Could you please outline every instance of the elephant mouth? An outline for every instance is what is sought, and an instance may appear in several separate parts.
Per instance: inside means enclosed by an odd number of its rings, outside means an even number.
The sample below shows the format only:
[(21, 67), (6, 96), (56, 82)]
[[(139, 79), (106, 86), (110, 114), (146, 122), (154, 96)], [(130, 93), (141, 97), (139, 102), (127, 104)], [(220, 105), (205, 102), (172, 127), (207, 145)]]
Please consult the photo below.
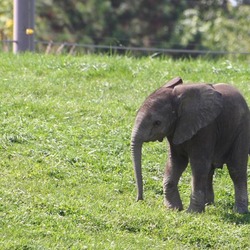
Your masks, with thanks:
[(164, 137), (163, 138), (159, 138), (158, 141), (161, 142), (163, 141)]
[(156, 142), (157, 141), (162, 142), (164, 140), (165, 136), (161, 135), (159, 135), (155, 136), (157, 135), (151, 137), (147, 140), (144, 140), (144, 142)]

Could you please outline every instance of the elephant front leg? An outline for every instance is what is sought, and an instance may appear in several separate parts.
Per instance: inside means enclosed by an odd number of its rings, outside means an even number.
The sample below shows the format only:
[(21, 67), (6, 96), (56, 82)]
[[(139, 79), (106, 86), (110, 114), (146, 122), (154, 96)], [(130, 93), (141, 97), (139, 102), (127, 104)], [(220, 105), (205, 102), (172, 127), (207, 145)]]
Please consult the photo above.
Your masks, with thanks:
[[(206, 197), (208, 179), (208, 172), (206, 167), (202, 168), (203, 169), (192, 167), (192, 192), (190, 200), (190, 204), (188, 210), (188, 212), (196, 212), (200, 213), (205, 211)], [(212, 199), (213, 199), (213, 197), (209, 197)]]
[(212, 168), (209, 173), (207, 182), (206, 191), (206, 196), (205, 201), (206, 205), (210, 205), (214, 203), (214, 197), (213, 182), (213, 177), (215, 169), (213, 168)]
[(181, 161), (182, 160), (177, 161), (177, 160), (174, 161), (170, 159), (167, 163), (163, 181), (164, 201), (166, 207), (172, 209), (183, 210), (183, 206), (182, 203), (178, 189), (178, 184), (180, 177), (185, 169), (187, 165), (187, 160)]

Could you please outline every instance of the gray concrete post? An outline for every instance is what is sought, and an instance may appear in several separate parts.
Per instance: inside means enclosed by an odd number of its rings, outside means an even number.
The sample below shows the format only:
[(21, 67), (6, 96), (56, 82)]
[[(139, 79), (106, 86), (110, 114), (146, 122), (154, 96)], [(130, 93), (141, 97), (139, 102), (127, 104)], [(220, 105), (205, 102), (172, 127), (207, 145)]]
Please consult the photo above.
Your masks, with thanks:
[(15, 41), (13, 47), (13, 52), (16, 53), (20, 51), (33, 51), (34, 49), (34, 27), (35, 5), (35, 0), (14, 0), (14, 29), (13, 36), (14, 34), (13, 40)]

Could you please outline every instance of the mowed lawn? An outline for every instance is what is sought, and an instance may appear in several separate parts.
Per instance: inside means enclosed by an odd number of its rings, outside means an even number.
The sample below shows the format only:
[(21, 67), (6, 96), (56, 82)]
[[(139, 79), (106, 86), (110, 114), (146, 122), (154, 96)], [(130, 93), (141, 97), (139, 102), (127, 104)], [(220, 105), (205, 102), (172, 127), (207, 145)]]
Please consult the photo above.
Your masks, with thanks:
[[(143, 172), (145, 188), (145, 201), (135, 203), (136, 193), (134, 176), (130, 153), (130, 137), (137, 109), (148, 95), (174, 76), (182, 76), (184, 83), (199, 82), (215, 83), (226, 82), (235, 86), (243, 93), (250, 107), (250, 69), (248, 60), (213, 60), (197, 59), (175, 60), (167, 58), (153, 58), (147, 57), (138, 59), (127, 56), (84, 55), (75, 57), (34, 54), (13, 55), (0, 53), (0, 112), (1, 116), (0, 143), (0, 249), (18, 250), (41, 249), (198, 249), (250, 249), (250, 214), (242, 215), (233, 213), (234, 195), (233, 186), (226, 167), (217, 171), (214, 182), (216, 201), (215, 205), (209, 206), (204, 214), (191, 214), (167, 210), (163, 205), (162, 180), (167, 153), (166, 141), (145, 144), (143, 150)], [(189, 202), (191, 177), (189, 168), (182, 177), (179, 185), (182, 199), (186, 210)], [(250, 181), (250, 165), (248, 175)], [(250, 182), (248, 189), (250, 194)]]

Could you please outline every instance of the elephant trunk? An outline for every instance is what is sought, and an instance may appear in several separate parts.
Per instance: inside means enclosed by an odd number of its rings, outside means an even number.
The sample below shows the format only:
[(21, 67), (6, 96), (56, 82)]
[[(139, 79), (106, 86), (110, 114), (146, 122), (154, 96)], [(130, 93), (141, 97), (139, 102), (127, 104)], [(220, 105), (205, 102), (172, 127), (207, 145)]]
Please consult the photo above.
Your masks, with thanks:
[(136, 140), (134, 139), (132, 139), (131, 149), (132, 153), (132, 157), (133, 161), (135, 175), (137, 186), (137, 201), (142, 200), (143, 200), (143, 183), (141, 165), (142, 145), (142, 143), (140, 142), (136, 142)]

